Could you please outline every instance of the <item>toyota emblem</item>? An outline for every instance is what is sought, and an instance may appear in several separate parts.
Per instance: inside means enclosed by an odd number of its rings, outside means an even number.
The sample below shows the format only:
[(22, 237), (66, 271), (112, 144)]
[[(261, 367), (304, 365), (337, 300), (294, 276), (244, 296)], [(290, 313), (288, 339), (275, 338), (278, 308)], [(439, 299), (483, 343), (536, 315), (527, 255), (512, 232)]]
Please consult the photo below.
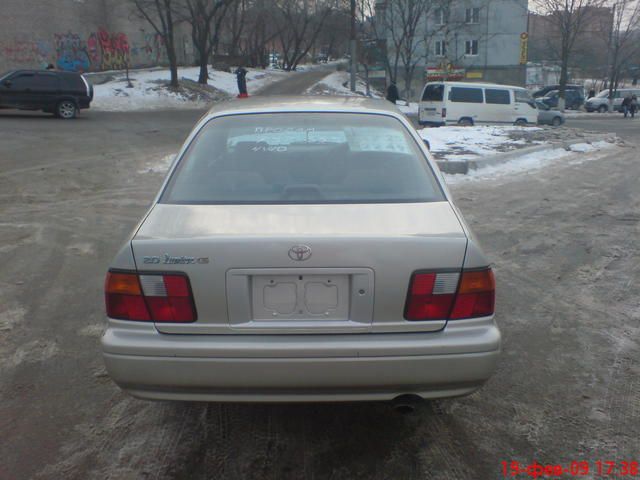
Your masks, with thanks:
[(288, 255), (292, 260), (299, 261), (303, 261), (309, 259), (311, 256), (311, 248), (306, 245), (296, 245), (292, 247), (288, 250)]

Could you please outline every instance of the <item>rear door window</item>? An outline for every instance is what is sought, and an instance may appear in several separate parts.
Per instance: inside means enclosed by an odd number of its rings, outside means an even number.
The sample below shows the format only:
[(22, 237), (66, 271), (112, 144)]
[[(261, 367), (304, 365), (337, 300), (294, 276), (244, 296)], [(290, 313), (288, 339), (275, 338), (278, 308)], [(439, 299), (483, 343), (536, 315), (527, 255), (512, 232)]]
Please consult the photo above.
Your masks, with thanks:
[(46, 92), (56, 92), (59, 88), (59, 79), (57, 75), (50, 73), (38, 73), (35, 77), (35, 81), (33, 87), (33, 91)]
[(426, 101), (439, 102), (443, 101), (444, 93), (444, 84), (428, 84), (425, 88), (422, 99), (422, 101)]
[(485, 89), (485, 96), (487, 104), (503, 104), (507, 105), (511, 103), (510, 98), (510, 94), (509, 90), (497, 89)]
[(179, 163), (161, 197), (160, 203), (197, 204), (397, 203), (443, 201), (444, 195), (418, 144), (398, 119), (382, 115), (339, 113), (277, 113), (233, 115), (212, 119), (202, 128)]
[(453, 102), (476, 103), (483, 103), (483, 92), (481, 88), (457, 87), (452, 87), (450, 93), (449, 99)]

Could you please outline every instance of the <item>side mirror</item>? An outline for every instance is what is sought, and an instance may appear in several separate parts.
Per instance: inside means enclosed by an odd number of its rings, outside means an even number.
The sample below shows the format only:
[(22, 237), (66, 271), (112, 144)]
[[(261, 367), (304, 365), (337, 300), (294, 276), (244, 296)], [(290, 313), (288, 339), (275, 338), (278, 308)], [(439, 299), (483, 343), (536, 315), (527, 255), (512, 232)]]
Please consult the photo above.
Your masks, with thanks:
[(7, 79), (2, 82), (4, 86), (8, 88), (11, 87), (12, 83), (11, 80)]
[(427, 139), (423, 139), (425, 145), (428, 150), (430, 151), (430, 144), (428, 140)]

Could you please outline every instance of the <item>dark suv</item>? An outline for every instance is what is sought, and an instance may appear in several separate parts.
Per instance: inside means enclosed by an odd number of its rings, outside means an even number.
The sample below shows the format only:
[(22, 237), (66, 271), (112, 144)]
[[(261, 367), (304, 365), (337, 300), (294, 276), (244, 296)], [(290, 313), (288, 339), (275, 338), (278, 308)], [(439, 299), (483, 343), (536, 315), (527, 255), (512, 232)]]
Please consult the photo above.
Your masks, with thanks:
[(47, 113), (52, 113), (62, 119), (75, 118), (80, 109), (88, 108), (93, 98), (93, 88), (82, 75), (77, 73), (48, 70), (13, 70), (0, 75), (0, 108), (5, 108), (25, 110), (41, 110)]

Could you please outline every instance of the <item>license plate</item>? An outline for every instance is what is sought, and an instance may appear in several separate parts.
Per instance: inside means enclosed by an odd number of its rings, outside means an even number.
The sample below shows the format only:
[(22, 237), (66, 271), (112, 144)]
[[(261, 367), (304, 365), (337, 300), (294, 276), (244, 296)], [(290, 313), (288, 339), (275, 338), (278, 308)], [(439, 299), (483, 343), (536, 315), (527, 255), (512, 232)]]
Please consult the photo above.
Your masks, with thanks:
[(310, 274), (306, 275), (253, 275), (251, 282), (253, 320), (292, 319), (300, 320), (309, 319), (347, 320), (349, 309), (349, 275), (323, 275)]

